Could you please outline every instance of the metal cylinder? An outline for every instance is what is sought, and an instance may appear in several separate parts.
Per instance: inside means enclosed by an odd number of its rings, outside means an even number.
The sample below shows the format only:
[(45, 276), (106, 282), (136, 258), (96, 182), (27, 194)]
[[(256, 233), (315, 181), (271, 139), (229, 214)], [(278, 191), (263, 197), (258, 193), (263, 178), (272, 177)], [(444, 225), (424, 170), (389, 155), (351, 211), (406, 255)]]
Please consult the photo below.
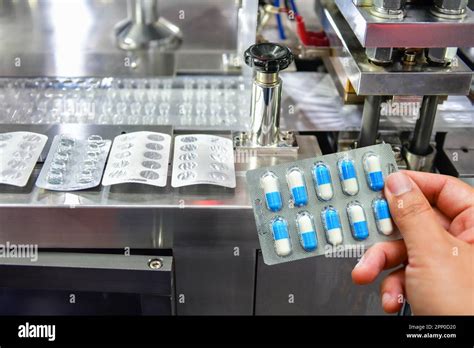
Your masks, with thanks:
[(158, 9), (158, 5), (157, 0), (128, 0), (128, 10), (130, 18), (137, 24), (150, 24), (156, 22), (159, 18)]
[(128, 17), (116, 25), (115, 29), (118, 45), (121, 49), (134, 51), (143, 49), (154, 48), (167, 49), (171, 50), (177, 48), (181, 42), (181, 33), (179, 28), (164, 18), (159, 15), (159, 0), (128, 0)]
[[(282, 83), (277, 74), (265, 74), (260, 72), (257, 73), (253, 83), (251, 103), (251, 115), (252, 119), (251, 132), (252, 142), (260, 146), (269, 146), (277, 144), (279, 140), (279, 128), (281, 101), (281, 89)], [(262, 83), (261, 80), (274, 81), (269, 83)], [(273, 76), (262, 76), (264, 75), (275, 75)]]
[(438, 103), (438, 96), (424, 96), (422, 104), (420, 110), (420, 114), (419, 118), (416, 123), (415, 128), (409, 149), (410, 152), (416, 155), (424, 156), (429, 155), (432, 151), (430, 145), (431, 139)]
[(381, 109), (381, 105), (383, 101), (383, 96), (367, 96), (365, 100), (364, 105), (362, 119), (362, 124), (357, 146), (362, 147), (373, 145), (375, 144), (377, 137), (380, 118)]
[(404, 147), (402, 151), (402, 154), (405, 160), (408, 169), (418, 171), (430, 172), (433, 168), (434, 162), (436, 155), (436, 150), (434, 147), (430, 146), (429, 154), (425, 155), (417, 155), (413, 153), (408, 149)]

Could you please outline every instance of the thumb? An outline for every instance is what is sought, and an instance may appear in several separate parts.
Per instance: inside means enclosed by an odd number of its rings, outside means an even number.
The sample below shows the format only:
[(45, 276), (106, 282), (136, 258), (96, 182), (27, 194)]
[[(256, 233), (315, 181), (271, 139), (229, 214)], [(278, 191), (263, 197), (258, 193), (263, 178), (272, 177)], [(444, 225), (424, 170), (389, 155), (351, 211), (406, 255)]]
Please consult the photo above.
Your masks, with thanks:
[(436, 248), (440, 243), (443, 236), (444, 229), (438, 222), (434, 211), (420, 189), (412, 179), (402, 172), (397, 172), (388, 176), (386, 180), (385, 191), (385, 195), (390, 208), (390, 212), (404, 239), (409, 256), (411, 251), (423, 249), (428, 250)]

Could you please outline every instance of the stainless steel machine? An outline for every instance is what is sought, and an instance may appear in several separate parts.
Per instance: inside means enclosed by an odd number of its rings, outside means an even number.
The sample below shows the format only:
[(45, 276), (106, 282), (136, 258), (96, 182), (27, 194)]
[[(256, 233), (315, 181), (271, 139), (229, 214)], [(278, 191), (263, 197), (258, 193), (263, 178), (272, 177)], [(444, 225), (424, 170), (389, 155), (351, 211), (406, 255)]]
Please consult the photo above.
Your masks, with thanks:
[[(422, 4), (416, 1), (304, 1), (306, 13), (317, 14), (331, 42), (331, 48), (309, 47), (291, 37), (280, 44), (269, 43), (261, 29), (269, 4), (255, 0), (139, 0), (117, 1), (95, 0), (50, 0), (26, 1), (0, 0), (0, 132), (28, 130), (48, 135), (50, 140), (26, 188), (16, 188), (0, 185), (0, 244), (38, 245), (38, 261), (8, 257), (0, 258), (0, 307), (4, 314), (175, 314), (179, 315), (352, 314), (382, 314), (377, 284), (360, 288), (352, 284), (350, 272), (357, 259), (319, 257), (270, 267), (263, 264), (244, 174), (248, 169), (302, 159), (350, 147), (369, 145), (381, 140), (390, 143), (399, 154), (400, 165), (423, 170), (436, 170), (467, 178), (473, 176), (471, 157), (474, 110), (468, 98), (473, 73), (452, 47), (474, 47), (474, 16), (465, 1), (432, 1)], [(234, 139), (237, 187), (232, 189), (202, 185), (179, 188), (151, 188), (136, 184), (105, 187), (70, 193), (41, 190), (34, 185), (53, 135), (64, 133), (80, 136), (98, 134), (108, 139), (137, 130), (159, 131), (170, 134), (203, 133), (217, 134)], [(416, 119), (382, 112), (382, 103), (419, 102)], [(321, 57), (328, 72), (309, 73), (297, 72), (295, 66), (307, 59), (315, 67)], [(461, 148), (460, 163), (449, 155)], [(364, 107), (352, 103), (364, 96)]]

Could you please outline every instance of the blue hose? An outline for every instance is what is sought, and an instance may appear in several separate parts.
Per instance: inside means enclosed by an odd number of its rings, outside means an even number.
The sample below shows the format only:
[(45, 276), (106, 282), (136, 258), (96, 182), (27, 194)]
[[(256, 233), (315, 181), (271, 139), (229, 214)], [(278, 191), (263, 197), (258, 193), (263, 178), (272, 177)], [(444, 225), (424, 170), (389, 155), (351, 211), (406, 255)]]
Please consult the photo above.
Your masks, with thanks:
[(295, 2), (295, 0), (289, 0), (290, 2), (290, 4), (295, 15), (295, 16), (299, 15)]
[[(281, 40), (286, 40), (286, 36), (282, 20), (280, 13), (276, 14), (276, 18), (279, 35)], [(280, 7), (280, 0), (275, 0), (273, 5), (279, 9)]]

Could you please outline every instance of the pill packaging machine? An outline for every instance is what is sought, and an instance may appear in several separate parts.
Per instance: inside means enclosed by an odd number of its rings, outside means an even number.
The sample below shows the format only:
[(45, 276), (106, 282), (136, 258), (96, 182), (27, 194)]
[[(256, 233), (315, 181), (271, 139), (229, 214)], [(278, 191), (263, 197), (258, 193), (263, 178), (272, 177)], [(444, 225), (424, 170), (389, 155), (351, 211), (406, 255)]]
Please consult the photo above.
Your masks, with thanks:
[[(286, 76), (282, 76), (283, 86), (277, 74), (293, 61), (284, 47), (262, 46), (247, 50), (255, 41), (258, 2), (253, 0), (230, 0), (128, 1), (129, 7), (123, 2), (42, 0), (37, 8), (26, 1), (0, 3), (0, 27), (15, 35), (0, 35), (0, 133), (29, 132), (45, 135), (49, 138), (25, 187), (0, 184), (0, 244), (39, 246), (39, 258), (34, 262), (23, 258), (5, 257), (0, 259), (0, 306), (5, 314), (258, 314), (381, 314), (377, 284), (365, 287), (353, 286), (349, 273), (360, 255), (349, 257), (319, 257), (271, 266), (265, 265), (260, 249), (250, 195), (245, 179), (246, 171), (317, 157), (330, 152), (354, 146), (353, 134), (341, 132), (335, 146), (327, 144), (337, 129), (322, 129), (322, 123), (310, 124), (299, 108), (296, 116), (289, 111), (295, 103), (285, 93)], [(233, 142), (235, 185), (183, 185), (176, 180), (173, 161), (163, 162), (156, 172), (168, 167), (166, 185), (149, 185), (133, 182), (74, 191), (44, 190), (34, 184), (47, 164), (48, 153), (56, 136), (66, 134), (72, 138), (86, 140), (93, 134), (108, 139), (125, 138), (136, 131), (168, 135), (171, 139), (170, 156), (175, 160), (185, 153), (176, 153), (176, 142), (193, 138), (196, 134), (224, 138)], [(355, 70), (369, 67), (385, 79), (385, 68), (362, 62), (356, 64), (343, 52), (351, 70), (346, 75), (356, 88), (368, 88), (373, 85), (375, 73)], [(346, 36), (348, 22), (338, 22), (347, 11), (339, 2), (316, 1), (328, 23), (341, 27)], [(380, 132), (384, 141), (391, 144), (400, 167), (407, 166), (396, 125), (386, 133), (381, 122)], [(362, 112), (358, 106), (341, 105), (334, 117), (346, 117), (336, 124), (350, 124), (349, 120), (360, 120)], [(461, 62), (454, 72), (448, 66), (428, 73), (431, 79), (438, 73), (465, 80), (468, 73)], [(151, 40), (133, 36), (129, 28), (135, 25), (161, 28)], [(160, 13), (146, 23), (138, 23), (136, 10), (150, 11), (147, 4), (159, 3)], [(275, 49), (270, 57), (273, 69), (261, 65), (257, 55)], [(36, 37), (24, 26), (25, 18), (34, 18)], [(189, 160), (175, 164), (184, 173), (192, 170)], [(333, 108), (339, 104), (323, 96), (317, 102), (326, 101), (324, 108)], [(470, 25), (473, 14), (467, 10), (463, 24)], [(413, 93), (411, 89), (403, 93), (384, 89), (384, 95)], [(76, 305), (67, 300), (72, 293), (77, 297)], [(465, 146), (451, 141), (449, 149)], [(451, 89), (444, 94), (466, 94)], [(446, 117), (454, 113), (441, 109)], [(359, 90), (370, 95), (375, 90)], [(337, 92), (331, 82), (330, 92)], [(374, 134), (365, 127), (364, 134)], [(423, 72), (415, 69), (414, 77)]]

